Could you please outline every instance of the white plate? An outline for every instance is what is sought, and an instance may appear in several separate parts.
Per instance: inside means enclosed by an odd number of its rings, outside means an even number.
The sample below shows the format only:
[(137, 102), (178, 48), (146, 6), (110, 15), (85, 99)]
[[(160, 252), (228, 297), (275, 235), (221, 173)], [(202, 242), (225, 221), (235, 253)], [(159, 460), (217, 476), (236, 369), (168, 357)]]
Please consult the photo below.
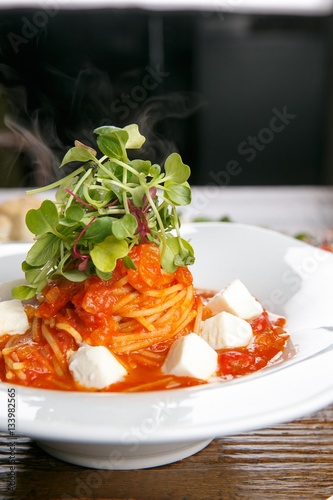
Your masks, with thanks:
[[(255, 296), (273, 312), (286, 316), (292, 339), (298, 351), (294, 357), (260, 372), (228, 382), (221, 382), (190, 388), (134, 394), (104, 393), (79, 393), (34, 389), (16, 386), (16, 433), (33, 437), (41, 447), (54, 456), (73, 463), (96, 468), (113, 469), (145, 468), (169, 463), (196, 453), (215, 438), (268, 426), (306, 415), (333, 402), (333, 255), (276, 232), (256, 227), (230, 223), (201, 223), (184, 225), (182, 232), (195, 248), (196, 262), (192, 269), (197, 287), (219, 289), (235, 278), (240, 278)], [(0, 245), (0, 260), (3, 282), (21, 277), (20, 265), (29, 246), (24, 244)], [(10, 385), (2, 383), (0, 387), (0, 430), (8, 430), (7, 396)], [(6, 298), (6, 286), (0, 289), (0, 298)]]

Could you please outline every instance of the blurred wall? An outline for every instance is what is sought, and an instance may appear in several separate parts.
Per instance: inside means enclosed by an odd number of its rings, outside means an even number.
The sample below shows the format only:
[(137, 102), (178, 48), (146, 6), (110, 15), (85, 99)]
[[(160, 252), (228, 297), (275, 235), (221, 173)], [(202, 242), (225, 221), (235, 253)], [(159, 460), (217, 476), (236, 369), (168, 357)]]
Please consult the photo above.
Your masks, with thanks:
[[(12, 174), (0, 175), (0, 185), (34, 185), (49, 182), (60, 175), (56, 164), (75, 138), (93, 145), (93, 129), (102, 124), (124, 125), (134, 121), (138, 122), (149, 140), (143, 154), (160, 163), (171, 150), (178, 150), (192, 169), (191, 184), (236, 185), (331, 184), (333, 176), (331, 166), (331, 46), (332, 18), (233, 15), (220, 12), (198, 12), (159, 13), (136, 10), (63, 11), (41, 9), (3, 10), (0, 14), (0, 83), (2, 90), (0, 144), (0, 160)], [(3, 129), (13, 134), (12, 140), (6, 141)]]

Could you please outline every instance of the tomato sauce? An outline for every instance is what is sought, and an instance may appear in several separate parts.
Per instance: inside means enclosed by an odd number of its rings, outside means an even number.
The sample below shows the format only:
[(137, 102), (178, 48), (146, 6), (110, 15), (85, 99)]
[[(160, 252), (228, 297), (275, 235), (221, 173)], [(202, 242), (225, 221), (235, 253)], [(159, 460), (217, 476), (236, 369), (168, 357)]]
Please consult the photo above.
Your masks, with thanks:
[[(285, 318), (270, 319), (269, 314), (265, 312), (260, 316), (252, 321), (251, 325), (253, 330), (254, 336), (251, 342), (247, 347), (228, 349), (222, 349), (218, 351), (218, 369), (217, 376), (223, 380), (243, 376), (264, 368), (282, 353), (289, 337), (285, 330)], [(53, 353), (45, 341), (39, 342), (38, 349), (32, 349), (34, 343), (30, 341), (21, 354), (28, 362), (29, 368), (25, 370), (26, 380), (6, 380), (3, 361), (0, 357), (0, 380), (23, 385), (51, 389), (80, 390), (67, 369), (64, 376), (55, 377), (51, 372)], [(161, 371), (160, 366), (165, 356), (155, 365), (143, 364), (138, 363), (134, 354), (117, 357), (127, 365), (131, 365), (132, 369), (123, 381), (111, 385), (107, 390), (112, 392), (131, 391), (134, 387), (138, 390), (159, 390), (193, 386), (207, 383), (206, 381), (185, 377), (166, 376)], [(58, 342), (63, 353), (76, 349), (74, 339), (65, 332), (58, 332)], [(166, 355), (169, 345), (156, 346), (157, 352), (161, 352)], [(1, 338), (0, 351), (6, 345), (9, 335)], [(17, 341), (21, 343), (25, 340), (20, 336)], [(83, 387), (81, 390), (90, 390)]]
[[(191, 271), (184, 267), (178, 267), (175, 273), (167, 273), (161, 268), (159, 252), (155, 245), (143, 244), (133, 248), (130, 255), (136, 269), (130, 269), (125, 266), (123, 261), (119, 260), (110, 280), (104, 281), (95, 275), (79, 283), (71, 282), (63, 278), (50, 282), (44, 290), (39, 304), (26, 306), (26, 311), (31, 323), (31, 329), (26, 334), (0, 337), (0, 379), (10, 383), (50, 389), (75, 390), (90, 390), (75, 383), (68, 367), (68, 360), (71, 354), (78, 349), (78, 341), (65, 329), (56, 328), (56, 324), (68, 325), (80, 334), (81, 340), (93, 346), (102, 345), (112, 350), (112, 343), (120, 328), (117, 318), (117, 309), (123, 298), (119, 291), (124, 289), (127, 295), (135, 294), (144, 297), (144, 304), (140, 304), (140, 309), (154, 308), (156, 303), (155, 292), (164, 287), (186, 287), (193, 288)], [(275, 360), (283, 351), (289, 337), (285, 329), (285, 319), (265, 312), (251, 322), (253, 338), (247, 347), (219, 350), (217, 377), (224, 380), (245, 375), (259, 370)], [(129, 352), (114, 351), (118, 359), (125, 367), (128, 373), (122, 381), (111, 385), (101, 391), (136, 391), (169, 389), (204, 384), (208, 381), (164, 374), (161, 368), (169, 349), (176, 337), (192, 332), (195, 322), (195, 316), (177, 335), (151, 345), (146, 349)], [(194, 290), (191, 306), (196, 312), (203, 306), (203, 321), (212, 314), (204, 304), (215, 292), (208, 290)], [(10, 351), (9, 369), (6, 374), (4, 357), (1, 350), (8, 346)], [(136, 326), (135, 335), (147, 334), (146, 324)], [(47, 325), (47, 336), (42, 334), (43, 325)], [(140, 293), (153, 290), (155, 293)], [(51, 336), (51, 343), (46, 339)], [(129, 323), (134, 320), (129, 317)]]
[(286, 332), (285, 327), (286, 322), (285, 318), (280, 317), (272, 319), (266, 311), (251, 322), (253, 334), (253, 338), (249, 345), (241, 348), (227, 349), (220, 350), (218, 359), (219, 365), (218, 375), (224, 378), (231, 378), (245, 375), (265, 367), (276, 357), (283, 352), (289, 336)]

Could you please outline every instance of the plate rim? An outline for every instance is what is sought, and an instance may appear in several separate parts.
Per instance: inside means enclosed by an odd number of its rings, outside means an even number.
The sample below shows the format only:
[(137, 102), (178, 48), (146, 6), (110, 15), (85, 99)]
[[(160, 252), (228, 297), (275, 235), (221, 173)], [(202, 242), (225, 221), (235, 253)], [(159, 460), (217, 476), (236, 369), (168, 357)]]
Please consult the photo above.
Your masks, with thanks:
[[(223, 426), (223, 421), (204, 423), (195, 422), (190, 426), (175, 428), (162, 422), (157, 433), (148, 433), (145, 438), (146, 443), (155, 443), (169, 441), (173, 439), (177, 441), (199, 439), (229, 435), (239, 432), (245, 432), (290, 420), (320, 409), (333, 401), (333, 384), (317, 391), (309, 398), (307, 393), (303, 392), (303, 399), (295, 406), (287, 408), (283, 406), (272, 415), (271, 412), (251, 417), (251, 424), (248, 416), (241, 418), (228, 426), (226, 431), (218, 431), (219, 426)], [(315, 377), (320, 378), (322, 369), (326, 375), (333, 374), (333, 349), (326, 352), (320, 352), (313, 356), (291, 365), (269, 373), (261, 374), (251, 379), (252, 375), (245, 376), (229, 382), (212, 383), (207, 385), (181, 389), (173, 389), (166, 391), (153, 391), (144, 393), (130, 394), (132, 399), (144, 399), (151, 410), (157, 398), (167, 401), (170, 411), (181, 399), (183, 407), (194, 403), (199, 404), (197, 400), (208, 399), (216, 391), (223, 397), (223, 391), (230, 391), (230, 387), (238, 387), (236, 392), (241, 394), (243, 388), (245, 393), (252, 381), (253, 390), (267, 385), (267, 379), (281, 381), (285, 379), (285, 372), (292, 370), (298, 375), (307, 374), (307, 369), (319, 362), (320, 370), (315, 373)], [(67, 398), (75, 394), (88, 401), (98, 399), (103, 408), (106, 398), (112, 398), (112, 403), (121, 402), (130, 395), (123, 393), (102, 393), (66, 391), (32, 388), (11, 384), (7, 382), (0, 382), (0, 398), (6, 396), (8, 388), (12, 387), (16, 389), (18, 403), (29, 404), (29, 400), (39, 399), (39, 403), (44, 404), (56, 394), (56, 398), (63, 397)], [(46, 438), (50, 440), (50, 430), (57, 430), (55, 440), (63, 439), (82, 442), (82, 428), (77, 428), (77, 432), (70, 437), (67, 433), (72, 429), (62, 430), (64, 423), (45, 422), (42, 426), (40, 420), (30, 420), (23, 415), (19, 407), (17, 415), (19, 432), (35, 438)], [(209, 221), (201, 222), (183, 223), (182, 228), (200, 227), (231, 226), (240, 229), (244, 228), (270, 234), (298, 246), (304, 246), (311, 247), (307, 243), (275, 230), (258, 226), (234, 222)], [(7, 244), (5, 248), (0, 244), (0, 259), (4, 256), (11, 254), (14, 246), (16, 250), (25, 251), (30, 247), (31, 243), (19, 242)], [(91, 442), (97, 442), (101, 438), (99, 429), (86, 438)], [(107, 438), (113, 443), (117, 442), (117, 435), (120, 430), (113, 430), (108, 437), (104, 435), (103, 439)], [(1, 409), (5, 406), (0, 404), (0, 430), (5, 425), (6, 415)], [(77, 420), (72, 419), (71, 425), (77, 425)], [(44, 393), (48, 395), (43, 401)], [(248, 421), (244, 427), (244, 419)], [(259, 399), (265, 396), (263, 392)]]

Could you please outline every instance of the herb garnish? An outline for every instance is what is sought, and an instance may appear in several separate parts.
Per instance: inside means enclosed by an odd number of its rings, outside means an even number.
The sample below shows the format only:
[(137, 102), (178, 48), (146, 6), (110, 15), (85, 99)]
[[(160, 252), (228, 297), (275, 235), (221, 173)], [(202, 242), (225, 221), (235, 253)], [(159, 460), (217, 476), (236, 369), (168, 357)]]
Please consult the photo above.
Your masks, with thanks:
[(191, 245), (180, 237), (180, 221), (175, 207), (189, 204), (191, 200), (191, 190), (187, 181), (190, 174), (190, 168), (184, 164), (178, 153), (172, 153), (166, 159), (163, 173), (160, 166), (147, 160), (128, 160), (127, 149), (139, 149), (145, 141), (136, 124), (122, 128), (105, 126), (95, 129), (97, 146), (104, 156), (98, 158), (95, 150), (77, 141), (64, 157), (60, 167), (71, 162), (80, 162), (81, 166), (61, 180), (43, 188), (29, 191), (33, 194), (57, 187), (55, 202), (48, 200), (43, 201), (39, 209), (29, 210), (26, 217), (27, 228), (35, 235), (35, 241), (22, 265), (27, 284), (12, 288), (13, 297), (23, 300), (28, 299), (41, 292), (49, 279), (64, 277), (72, 281), (79, 282), (94, 274), (105, 280), (110, 279), (118, 258), (124, 258), (125, 265), (130, 268), (136, 268), (128, 253), (134, 245), (147, 242), (155, 242), (160, 248), (162, 267), (169, 272), (174, 272), (178, 266), (188, 266), (194, 263), (194, 254)]

